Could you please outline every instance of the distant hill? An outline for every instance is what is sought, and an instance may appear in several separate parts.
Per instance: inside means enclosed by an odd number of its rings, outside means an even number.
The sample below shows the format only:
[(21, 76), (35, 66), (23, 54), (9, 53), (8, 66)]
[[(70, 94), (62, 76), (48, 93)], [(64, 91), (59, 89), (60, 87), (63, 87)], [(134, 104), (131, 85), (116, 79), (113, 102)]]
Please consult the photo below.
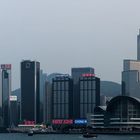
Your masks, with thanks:
[(114, 97), (121, 94), (121, 84), (110, 81), (101, 81), (101, 90), (100, 90), (102, 95), (104, 95), (110, 97)]

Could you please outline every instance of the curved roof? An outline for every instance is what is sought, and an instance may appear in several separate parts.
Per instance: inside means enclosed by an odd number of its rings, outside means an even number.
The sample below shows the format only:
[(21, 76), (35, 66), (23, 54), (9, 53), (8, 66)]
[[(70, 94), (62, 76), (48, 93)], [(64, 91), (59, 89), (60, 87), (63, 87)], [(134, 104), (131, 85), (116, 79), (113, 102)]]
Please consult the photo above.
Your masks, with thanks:
[(108, 106), (99, 106), (97, 107), (105, 111), (107, 107)]
[(140, 104), (140, 99), (135, 97), (125, 96), (117, 96), (113, 98), (112, 98), (109, 103), (106, 109), (107, 110), (109, 110), (107, 109), (113, 105), (111, 104), (115, 104), (113, 103), (120, 100), (130, 100), (134, 102), (136, 102)]

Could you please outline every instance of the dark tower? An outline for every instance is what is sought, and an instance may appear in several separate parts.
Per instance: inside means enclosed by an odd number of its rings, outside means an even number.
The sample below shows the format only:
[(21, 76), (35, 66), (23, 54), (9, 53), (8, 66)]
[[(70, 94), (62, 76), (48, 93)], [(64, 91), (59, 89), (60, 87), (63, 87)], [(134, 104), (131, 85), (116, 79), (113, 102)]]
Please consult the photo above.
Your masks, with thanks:
[(73, 88), (73, 115), (75, 119), (79, 119), (80, 117), (80, 97), (79, 84), (79, 80), (82, 75), (87, 73), (90, 74), (94, 74), (94, 68), (88, 67), (80, 67), (78, 68), (73, 68), (71, 69), (71, 73), (73, 81), (73, 85), (74, 83)]
[(39, 104), (40, 98), (39, 100), (40, 93), (39, 95), (40, 87), (40, 63), (35, 61), (26, 60), (21, 62), (21, 117), (21, 121), (28, 120), (26, 121), (31, 121), (37, 123), (39, 123), (39, 111), (40, 107)]

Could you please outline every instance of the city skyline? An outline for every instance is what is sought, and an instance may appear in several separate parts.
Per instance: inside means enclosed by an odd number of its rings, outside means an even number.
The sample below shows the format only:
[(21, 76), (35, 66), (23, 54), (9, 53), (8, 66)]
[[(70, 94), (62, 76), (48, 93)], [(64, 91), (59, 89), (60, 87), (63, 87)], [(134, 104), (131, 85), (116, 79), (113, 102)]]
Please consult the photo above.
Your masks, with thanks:
[[(40, 62), (42, 70), (49, 74), (55, 72), (66, 73), (70, 73), (70, 69), (73, 67), (95, 67), (97, 76), (101, 78), (101, 80), (113, 81), (121, 83), (121, 73), (123, 69), (123, 59), (127, 58), (134, 59), (136, 58), (137, 43), (136, 38), (140, 25), (140, 21), (138, 13), (140, 12), (139, 8), (140, 2), (137, 0), (134, 2), (125, 0), (123, 1), (120, 0), (116, 1), (109, 0), (105, 1), (91, 0), (86, 1), (84, 0), (74, 0), (68, 1), (62, 0), (58, 1), (56, 0), (48, 1), (50, 0), (40, 2), (31, 0), (30, 2), (26, 0), (21, 2), (17, 0), (9, 1), (11, 0), (0, 1), (0, 20), (1, 18), (0, 27), (1, 32), (0, 35), (1, 40), (0, 43), (0, 64), (12, 64), (12, 90), (16, 89), (20, 87), (20, 62), (24, 59), (36, 60)], [(104, 69), (105, 65), (109, 68)]]

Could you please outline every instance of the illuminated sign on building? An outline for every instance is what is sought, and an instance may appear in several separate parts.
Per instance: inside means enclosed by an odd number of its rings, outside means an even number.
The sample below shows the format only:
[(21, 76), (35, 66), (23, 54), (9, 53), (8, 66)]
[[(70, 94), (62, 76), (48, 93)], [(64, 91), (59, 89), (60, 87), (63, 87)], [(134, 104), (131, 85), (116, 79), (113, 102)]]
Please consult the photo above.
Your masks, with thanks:
[(11, 64), (2, 64), (1, 67), (1, 69), (11, 69)]
[(35, 121), (26, 121), (25, 119), (24, 124), (25, 125), (35, 125)]
[(82, 74), (83, 77), (91, 77), (95, 76), (95, 74), (87, 73), (86, 74)]
[(78, 119), (73, 121), (75, 122), (73, 123), (78, 124), (87, 124), (87, 120), (83, 119)]
[(52, 120), (52, 124), (58, 125), (65, 124), (73, 124), (73, 120), (66, 120), (59, 119), (55, 120)]
[(10, 101), (17, 101), (17, 96), (10, 96)]

